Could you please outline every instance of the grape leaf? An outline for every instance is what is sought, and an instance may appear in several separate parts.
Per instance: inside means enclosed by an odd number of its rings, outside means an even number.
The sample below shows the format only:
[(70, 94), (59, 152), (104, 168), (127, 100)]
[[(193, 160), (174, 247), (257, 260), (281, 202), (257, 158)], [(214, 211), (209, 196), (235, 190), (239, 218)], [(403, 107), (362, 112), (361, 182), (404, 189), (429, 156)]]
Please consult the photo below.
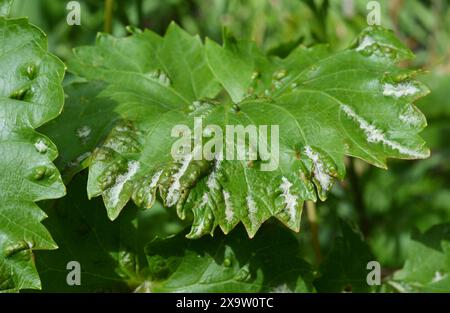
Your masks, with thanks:
[[(195, 217), (188, 238), (196, 238), (212, 232), (218, 226), (227, 234), (241, 221), (252, 238), (263, 222), (273, 216), (295, 231), (299, 231), (303, 200), (325, 200), (335, 178), (343, 178), (345, 174), (344, 155), (357, 157), (385, 169), (387, 158), (415, 159), (428, 157), (429, 151), (418, 134), (426, 125), (425, 117), (411, 102), (428, 93), (428, 89), (414, 78), (414, 72), (395, 66), (397, 62), (413, 55), (390, 31), (376, 27), (368, 28), (345, 50), (333, 54), (324, 46), (309, 48), (299, 47), (284, 59), (264, 55), (252, 42), (238, 41), (226, 33), (223, 47), (209, 40), (203, 45), (199, 38), (190, 36), (173, 23), (163, 38), (149, 31), (139, 32), (125, 38), (99, 35), (96, 46), (78, 48), (68, 69), (91, 81), (104, 81), (107, 85), (101, 95), (117, 102), (114, 112), (122, 118), (93, 154), (89, 172), (88, 193), (90, 197), (102, 196), (110, 219), (116, 219), (130, 198), (140, 207), (151, 208), (158, 194), (166, 207), (176, 207), (180, 219), (191, 213)], [(259, 154), (255, 161), (225, 159), (222, 151), (216, 151), (213, 160), (193, 160), (193, 152), (176, 161), (170, 154), (177, 139), (171, 136), (174, 125), (184, 124), (192, 130), (200, 116), (204, 126), (214, 124), (225, 130), (225, 126), (279, 125), (279, 165), (274, 171), (261, 171), (270, 164)], [(251, 142), (243, 143), (246, 153), (251, 153)], [(267, 135), (268, 143), (276, 139), (271, 130)], [(213, 140), (203, 133), (205, 144), (212, 144)]]
[(390, 283), (398, 290), (404, 292), (450, 292), (450, 223), (434, 225), (423, 234), (417, 232), (413, 233), (412, 238), (413, 242), (408, 248), (408, 257), (402, 270), (396, 272), (393, 279)]
[(28, 23), (26, 19), (8, 19), (0, 16), (0, 114), (1, 118), (0, 137), (0, 170), (3, 174), (0, 178), (1, 203), (0, 208), (0, 290), (39, 289), (41, 285), (34, 265), (33, 250), (58, 248), (49, 233), (40, 223), (46, 216), (35, 203), (36, 201), (61, 197), (65, 194), (65, 189), (58, 171), (51, 161), (57, 157), (56, 146), (46, 137), (33, 130), (56, 116), (61, 112), (63, 104), (63, 90), (61, 84), (64, 74), (64, 65), (60, 60), (47, 52), (47, 41), (45, 35), (36, 27)]
[[(109, 221), (105, 213), (101, 199), (88, 200), (85, 190), (87, 178), (84, 172), (75, 176), (68, 186), (68, 193), (66, 197), (48, 204), (44, 209), (50, 217), (43, 222), (60, 245), (57, 251), (36, 251), (36, 265), (41, 277), (43, 291), (48, 292), (128, 292), (132, 291), (146, 280), (148, 276), (146, 272), (147, 262), (144, 253), (144, 246), (156, 236), (166, 236), (174, 234), (184, 229), (178, 218), (163, 208), (158, 202), (152, 210), (140, 210), (130, 204), (126, 211), (114, 222)], [(71, 260), (80, 263), (80, 285), (67, 285), (66, 278), (69, 272), (66, 267)]]
[(88, 83), (78, 82), (74, 82), (64, 87), (65, 95), (65, 100), (64, 109), (60, 116), (41, 127), (40, 131), (47, 135), (57, 146), (60, 152), (58, 157), (55, 162), (62, 173), (63, 178), (66, 183), (70, 181), (74, 175), (84, 169), (89, 160), (90, 155), (96, 146), (111, 129), (113, 125), (121, 117), (114, 113), (115, 102), (103, 97), (98, 97), (104, 88), (103, 84), (92, 82)]
[(299, 257), (299, 245), (295, 237), (287, 230), (278, 225), (271, 224), (264, 227), (264, 231), (259, 233), (253, 240), (245, 239), (245, 231), (240, 227), (234, 232), (227, 236), (221, 234), (216, 238), (208, 237), (193, 241), (186, 239), (183, 234), (164, 239), (156, 239), (147, 245), (146, 250), (149, 265), (150, 281), (144, 283), (148, 291), (155, 292), (309, 292), (314, 291), (312, 284), (313, 275), (311, 266)]

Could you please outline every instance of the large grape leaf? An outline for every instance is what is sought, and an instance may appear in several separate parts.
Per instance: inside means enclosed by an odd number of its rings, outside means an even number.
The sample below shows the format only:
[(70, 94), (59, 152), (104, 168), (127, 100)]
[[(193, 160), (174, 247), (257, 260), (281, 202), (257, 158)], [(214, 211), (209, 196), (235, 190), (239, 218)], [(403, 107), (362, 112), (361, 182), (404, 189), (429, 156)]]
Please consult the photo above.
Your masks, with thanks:
[(399, 291), (404, 292), (450, 292), (450, 223), (434, 225), (424, 233), (415, 232), (412, 236), (413, 241), (409, 247), (408, 252), (408, 257), (402, 270), (396, 273), (390, 283), (393, 286)]
[(147, 245), (146, 250), (150, 276), (149, 281), (143, 283), (143, 287), (152, 292), (309, 292), (314, 291), (312, 283), (313, 278), (312, 267), (305, 261), (299, 257), (299, 244), (295, 237), (287, 230), (278, 225), (271, 224), (264, 227), (264, 231), (258, 234), (251, 240), (245, 237), (245, 232), (241, 227), (227, 237), (220, 233), (216, 239), (208, 237), (193, 241), (186, 239), (183, 234), (163, 239), (156, 239)]
[[(172, 24), (163, 38), (149, 31), (139, 32), (125, 38), (99, 35), (96, 46), (78, 48), (68, 69), (89, 80), (104, 81), (107, 85), (99, 96), (109, 98), (117, 102), (113, 112), (122, 118), (92, 155), (88, 185), (89, 197), (102, 196), (110, 219), (115, 219), (130, 198), (139, 206), (150, 208), (158, 195), (167, 207), (176, 207), (180, 218), (193, 213), (193, 225), (188, 237), (195, 238), (211, 233), (218, 225), (226, 234), (242, 221), (250, 237), (254, 236), (261, 224), (273, 215), (293, 230), (299, 231), (303, 200), (316, 200), (316, 193), (323, 201), (336, 178), (343, 178), (345, 174), (344, 155), (357, 157), (380, 167), (386, 167), (386, 158), (414, 159), (427, 157), (430, 153), (418, 134), (426, 124), (425, 118), (411, 102), (428, 93), (427, 88), (413, 78), (414, 72), (395, 66), (397, 62), (413, 55), (390, 31), (380, 28), (368, 28), (345, 50), (333, 54), (324, 46), (309, 48), (299, 47), (284, 59), (265, 56), (252, 42), (238, 41), (226, 33), (223, 47), (209, 40), (204, 44)], [(194, 160), (191, 153), (177, 160), (172, 157), (171, 150), (177, 138), (171, 136), (174, 125), (184, 124), (193, 129), (195, 117), (201, 117), (204, 126), (214, 123), (223, 129), (228, 125), (279, 125), (279, 165), (274, 171), (261, 171), (268, 163), (258, 154), (259, 160), (225, 160), (222, 153), (216, 150), (214, 160)], [(203, 141), (211, 144), (213, 140), (204, 134)], [(250, 144), (247, 140), (243, 145), (249, 153)], [(269, 144), (274, 137), (270, 131), (267, 137)]]
[(1, 119), (0, 136), (0, 190), (1, 194), (0, 213), (0, 290), (39, 289), (41, 285), (34, 265), (33, 250), (58, 248), (49, 233), (40, 223), (46, 216), (35, 203), (36, 201), (61, 197), (65, 194), (65, 189), (58, 171), (51, 161), (57, 157), (56, 146), (46, 137), (38, 133), (34, 129), (57, 116), (62, 108), (64, 96), (61, 84), (64, 74), (64, 65), (60, 60), (47, 52), (47, 39), (39, 29), (28, 23), (26, 19), (8, 19), (0, 16), (0, 115)]

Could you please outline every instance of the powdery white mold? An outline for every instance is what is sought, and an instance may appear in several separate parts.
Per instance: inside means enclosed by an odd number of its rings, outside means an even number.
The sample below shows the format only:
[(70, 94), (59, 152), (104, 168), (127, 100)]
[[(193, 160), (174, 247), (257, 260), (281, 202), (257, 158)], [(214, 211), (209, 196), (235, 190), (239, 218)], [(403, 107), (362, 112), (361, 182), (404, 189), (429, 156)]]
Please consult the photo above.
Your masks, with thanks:
[(364, 36), (363, 40), (359, 43), (358, 47), (356, 47), (355, 51), (361, 51), (374, 44), (375, 43), (377, 43), (369, 36)]
[(408, 105), (399, 117), (401, 121), (405, 123), (406, 124), (413, 126), (418, 126), (420, 125), (422, 121), (421, 117), (414, 109), (411, 105)]
[(282, 284), (273, 288), (270, 292), (273, 293), (292, 293), (292, 290), (286, 285), (288, 284)]
[(85, 125), (76, 130), (77, 137), (83, 140), (87, 139), (91, 133), (91, 128), (89, 126)]
[(152, 203), (153, 199), (153, 189), (156, 187), (159, 180), (163, 172), (162, 170), (161, 170), (154, 174), (148, 187), (147, 199), (147, 203), (149, 204)]
[(249, 194), (246, 198), (247, 204), (249, 211), (249, 217), (253, 227), (257, 224), (256, 218), (257, 208), (256, 203), (253, 198), (251, 194)]
[(208, 178), (207, 183), (207, 185), (210, 190), (219, 189), (220, 186), (219, 185), (217, 181), (217, 174), (221, 167), (222, 161), (222, 160), (221, 156), (218, 156), (215, 160), (215, 165), (213, 170)]
[(170, 86), (171, 82), (168, 76), (163, 72), (161, 72), (158, 78), (159, 83), (167, 87)]
[(195, 233), (195, 237), (197, 237), (201, 236), (203, 231), (205, 228), (205, 221), (203, 218), (200, 223), (197, 227)]
[(405, 155), (416, 157), (422, 157), (426, 156), (426, 155), (417, 151), (404, 146), (400, 144), (385, 137), (384, 133), (373, 125), (369, 124), (365, 119), (356, 114), (356, 113), (352, 108), (347, 105), (342, 104), (341, 109), (346, 115), (359, 124), (359, 126), (364, 132), (367, 138), (368, 142), (375, 143), (381, 143)]
[(316, 178), (320, 185), (322, 190), (325, 192), (331, 187), (332, 183), (332, 178), (331, 176), (327, 174), (325, 166), (323, 162), (321, 161), (318, 153), (312, 150), (313, 149), (309, 146), (305, 146), (305, 153), (308, 158), (313, 162), (314, 168), (314, 177)]
[(284, 199), (284, 204), (286, 205), (286, 209), (288, 210), (290, 217), (291, 220), (295, 220), (296, 216), (296, 210), (298, 198), (296, 195), (291, 194), (290, 189), (293, 185), (286, 177), (282, 177), (282, 183), (280, 184), (280, 188), (282, 191), (282, 195)]
[(383, 86), (383, 95), (388, 96), (392, 96), (396, 98), (400, 98), (402, 97), (414, 95), (420, 92), (420, 89), (415, 86), (414, 84), (410, 83), (400, 83), (396, 85), (391, 84), (386, 82)]
[(91, 152), (86, 152), (80, 155), (74, 160), (68, 163), (68, 166), (73, 167), (79, 166), (81, 163), (83, 161), (89, 157), (91, 156)]
[[(198, 117), (203, 118), (210, 114), (213, 108), (213, 105), (207, 102), (195, 101), (193, 101), (191, 105), (189, 107), (190, 112), (189, 115)], [(212, 135), (212, 129), (208, 127), (205, 127), (204, 131), (203, 129), (203, 134), (207, 137), (213, 136)]]
[(137, 161), (129, 161), (128, 164), (127, 172), (124, 173), (119, 175), (116, 179), (115, 184), (109, 189), (108, 193), (110, 200), (110, 202), (111, 206), (115, 207), (118, 203), (120, 198), (120, 195), (123, 189), (125, 184), (130, 180), (132, 179), (139, 169), (141, 164)]
[(222, 190), (225, 206), (225, 218), (228, 223), (231, 223), (234, 217), (234, 213), (232, 204), (231, 197), (229, 192), (225, 190)]
[(48, 149), (48, 147), (43, 139), (39, 139), (34, 145), (34, 146), (39, 153), (45, 153)]
[(442, 272), (436, 271), (434, 276), (432, 280), (432, 283), (435, 283), (440, 281), (446, 278), (447, 274), (442, 275), (444, 274), (440, 273)]
[[(195, 231), (195, 236), (197, 237), (201, 235), (205, 228), (205, 218), (207, 217), (203, 217), (200, 222)], [(202, 197), (201, 203), (199, 204), (200, 208), (204, 208), (209, 200), (209, 196), (207, 192), (205, 192)]]
[(183, 160), (179, 169), (177, 173), (176, 173), (172, 176), (173, 180), (173, 181), (168, 190), (166, 198), (166, 203), (169, 207), (174, 205), (178, 200), (180, 196), (180, 190), (181, 186), (180, 181), (181, 177), (185, 174), (188, 167), (193, 158), (193, 154), (188, 154)]
[(205, 192), (202, 197), (202, 202), (201, 200), (200, 206), (201, 208), (205, 207), (209, 199), (209, 197), (208, 193)]

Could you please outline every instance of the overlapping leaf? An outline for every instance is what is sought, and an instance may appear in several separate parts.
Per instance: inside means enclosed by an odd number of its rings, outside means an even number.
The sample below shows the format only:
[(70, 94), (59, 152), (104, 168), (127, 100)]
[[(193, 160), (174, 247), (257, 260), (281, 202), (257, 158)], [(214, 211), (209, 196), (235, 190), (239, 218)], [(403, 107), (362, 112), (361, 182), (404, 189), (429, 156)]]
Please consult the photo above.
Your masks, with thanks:
[(335, 240), (329, 254), (325, 260), (321, 265), (319, 271), (319, 277), (315, 280), (314, 284), (319, 292), (368, 292), (374, 289), (367, 282), (367, 274), (368, 276), (367, 264), (375, 259), (368, 245), (363, 240), (360, 234), (351, 228), (347, 223), (340, 221), (340, 229), (341, 233)]
[(0, 117), (1, 121), (0, 134), (0, 203), (0, 290), (14, 291), (25, 288), (35, 289), (40, 288), (40, 281), (34, 265), (33, 250), (46, 249), (55, 249), (57, 246), (48, 232), (40, 223), (46, 216), (35, 203), (36, 201), (61, 197), (65, 194), (65, 189), (58, 171), (51, 161), (57, 157), (56, 147), (49, 139), (33, 130), (57, 116), (61, 111), (63, 103), (63, 90), (61, 84), (64, 73), (64, 65), (55, 57), (47, 52), (47, 41), (45, 35), (37, 28), (29, 24), (26, 19), (8, 19), (0, 16)]
[(314, 291), (312, 284), (313, 276), (312, 267), (299, 257), (299, 246), (297, 240), (287, 229), (283, 229), (280, 225), (268, 225), (252, 240), (245, 238), (245, 233), (241, 227), (226, 237), (220, 233), (219, 238), (204, 238), (194, 241), (189, 241), (180, 234), (171, 238), (157, 239), (147, 245), (146, 252), (149, 264), (150, 280), (142, 285), (152, 292), (310, 292)]
[[(357, 157), (384, 168), (387, 158), (426, 158), (430, 153), (418, 134), (426, 124), (424, 116), (411, 103), (428, 92), (427, 88), (413, 79), (413, 72), (398, 68), (395, 62), (412, 56), (411, 52), (396, 39), (392, 32), (379, 28), (370, 28), (362, 32), (348, 49), (332, 54), (323, 46), (311, 48), (299, 47), (284, 59), (264, 56), (252, 42), (239, 42), (226, 34), (223, 47), (209, 40), (203, 45), (199, 38), (191, 36), (172, 24), (163, 39), (147, 30), (119, 40), (107, 35), (99, 35), (96, 46), (79, 48), (69, 68), (77, 74), (88, 79), (106, 82), (107, 86), (100, 94), (117, 102), (113, 112), (122, 118), (92, 155), (87, 193), (92, 197), (102, 195), (111, 219), (115, 219), (131, 197), (138, 206), (150, 208), (158, 195), (168, 207), (176, 206), (180, 218), (193, 213), (193, 226), (188, 237), (197, 238), (213, 231), (218, 225), (226, 234), (241, 221), (252, 238), (263, 222), (273, 215), (293, 230), (299, 230), (303, 200), (325, 198), (335, 179), (345, 175), (344, 155)], [(217, 151), (213, 160), (193, 160), (190, 153), (180, 160), (172, 158), (171, 150), (177, 138), (171, 137), (173, 126), (183, 124), (194, 130), (194, 117), (201, 117), (204, 126), (214, 123), (223, 129), (228, 125), (256, 126), (279, 125), (279, 165), (274, 171), (260, 171), (268, 163), (259, 156), (257, 161), (239, 160), (224, 160), (224, 151)], [(212, 139), (204, 134), (203, 142), (211, 143)], [(273, 132), (266, 136), (270, 144)], [(247, 141), (245, 147), (249, 151), (250, 145)]]
[(450, 292), (450, 224), (446, 223), (433, 226), (423, 234), (415, 232), (412, 237), (413, 241), (409, 248), (407, 261), (401, 271), (395, 273), (394, 278), (390, 283), (400, 292)]
[[(114, 222), (108, 220), (101, 199), (88, 200), (86, 193), (86, 174), (75, 176), (68, 186), (68, 195), (43, 209), (50, 217), (43, 222), (60, 246), (57, 251), (37, 251), (36, 256), (36, 263), (42, 282), (43, 290), (47, 292), (131, 292), (149, 278), (146, 272), (147, 264), (144, 252), (144, 246), (156, 236), (165, 236), (179, 232), (184, 228), (173, 212), (164, 209), (159, 203), (155, 204), (155, 208), (151, 210), (140, 210), (132, 205)], [(80, 285), (69, 285), (66, 281), (68, 273), (67, 264), (73, 261), (80, 263)]]

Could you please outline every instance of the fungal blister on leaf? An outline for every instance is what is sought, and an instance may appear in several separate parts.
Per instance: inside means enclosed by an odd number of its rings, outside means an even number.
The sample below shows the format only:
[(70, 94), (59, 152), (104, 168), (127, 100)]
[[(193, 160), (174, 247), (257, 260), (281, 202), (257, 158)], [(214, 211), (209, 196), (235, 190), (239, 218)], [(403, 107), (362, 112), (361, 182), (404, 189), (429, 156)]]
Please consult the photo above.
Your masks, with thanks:
[(48, 231), (41, 223), (47, 216), (33, 201), (59, 198), (65, 194), (65, 188), (60, 175), (55, 166), (51, 163), (57, 156), (55, 145), (46, 137), (38, 133), (33, 129), (44, 124), (57, 116), (63, 107), (63, 94), (62, 83), (65, 67), (61, 61), (47, 52), (47, 39), (38, 28), (28, 23), (28, 19), (20, 18), (11, 19), (0, 16), (0, 58), (2, 65), (0, 69), (2, 85), (0, 89), (0, 115), (2, 119), (0, 153), (2, 157), (0, 164), (1, 171), (6, 174), (0, 176), (0, 192), (2, 199), (0, 206), (0, 289), (16, 293), (21, 289), (40, 289), (41, 285), (34, 261), (34, 250), (49, 250), (57, 247)]

